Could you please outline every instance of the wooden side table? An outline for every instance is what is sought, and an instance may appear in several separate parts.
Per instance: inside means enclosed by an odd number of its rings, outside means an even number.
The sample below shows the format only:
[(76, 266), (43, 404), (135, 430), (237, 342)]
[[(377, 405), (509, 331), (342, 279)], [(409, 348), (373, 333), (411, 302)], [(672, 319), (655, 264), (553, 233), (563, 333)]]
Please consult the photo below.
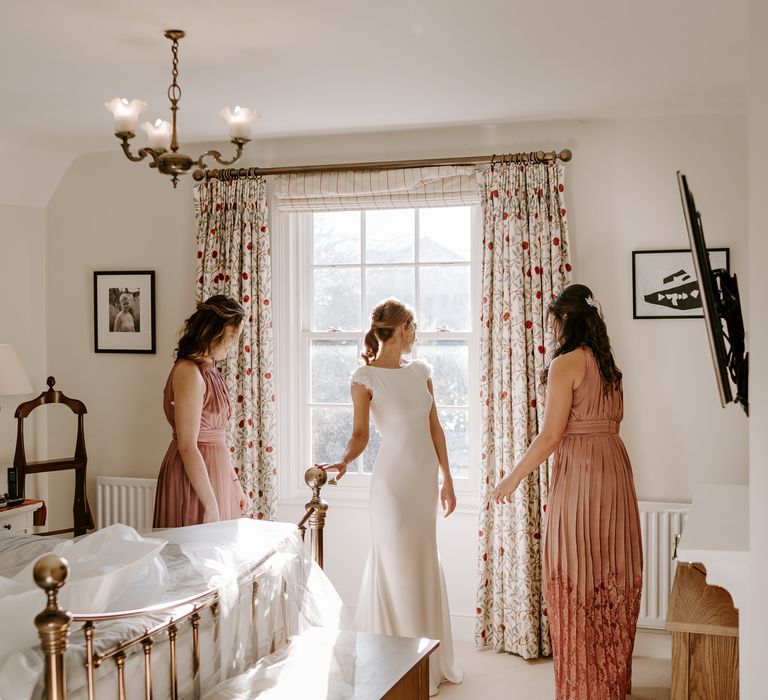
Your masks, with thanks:
[(11, 532), (17, 534), (32, 534), (34, 525), (33, 521), (35, 512), (43, 507), (43, 501), (37, 500), (25, 500), (21, 505), (0, 508), (0, 533)]

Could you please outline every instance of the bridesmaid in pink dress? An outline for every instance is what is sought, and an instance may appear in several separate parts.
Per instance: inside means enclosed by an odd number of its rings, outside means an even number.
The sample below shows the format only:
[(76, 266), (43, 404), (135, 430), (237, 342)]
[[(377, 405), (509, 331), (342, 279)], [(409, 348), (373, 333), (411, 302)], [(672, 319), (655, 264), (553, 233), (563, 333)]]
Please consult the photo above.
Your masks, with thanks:
[(590, 289), (583, 285), (570, 285), (548, 306), (558, 346), (551, 364), (544, 374), (547, 390), (543, 427), (511, 474), (496, 487), (496, 502), (508, 501), (519, 483), (555, 452), (550, 488), (544, 546), (543, 577), (554, 656), (556, 700), (623, 700), (631, 688), (631, 662), (642, 587), (642, 556), (638, 507), (630, 462), (618, 431), (623, 415), (622, 376), (614, 361), (605, 324)]
[(164, 388), (164, 412), (174, 433), (159, 473), (153, 521), (154, 528), (177, 527), (239, 518), (245, 506), (245, 497), (238, 478), (231, 465), (226, 440), (226, 429), (231, 413), (228, 391), (223, 378), (212, 362), (225, 358), (240, 334), (245, 313), (239, 302), (222, 295), (215, 295), (197, 305), (197, 310), (186, 322), (176, 353), (177, 357)]

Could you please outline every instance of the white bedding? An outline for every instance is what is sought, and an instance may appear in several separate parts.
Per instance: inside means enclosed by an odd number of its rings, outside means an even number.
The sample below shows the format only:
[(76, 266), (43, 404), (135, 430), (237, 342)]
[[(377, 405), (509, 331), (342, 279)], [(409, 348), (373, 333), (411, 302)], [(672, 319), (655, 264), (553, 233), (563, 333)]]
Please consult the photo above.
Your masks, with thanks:
[[(101, 590), (101, 595), (90, 598), (103, 610), (115, 610), (172, 601), (216, 586), (222, 603), (217, 630), (210, 610), (203, 611), (200, 628), (201, 654), (199, 689), (204, 692), (218, 683), (242, 671), (282, 642), (309, 626), (344, 626), (341, 601), (322, 571), (309, 560), (295, 525), (245, 519), (149, 533), (149, 542), (138, 536), (146, 549), (131, 545), (132, 555), (122, 562), (112, 541), (109, 561), (94, 557), (71, 561), (72, 581), (62, 588), (72, 587), (71, 600), (83, 602), (78, 592)], [(44, 606), (44, 594), (36, 590), (37, 603), (34, 613), (18, 618), (22, 633), (11, 649), (0, 652), (0, 699), (21, 700), (42, 696), (42, 655), (36, 643), (30, 646), (30, 629), (35, 637), (33, 618)], [(14, 577), (31, 575), (31, 563), (63, 542), (57, 539), (4, 534), (0, 538), (0, 585), (13, 592)], [(167, 616), (152, 616), (96, 624), (96, 653), (143, 631), (149, 624), (167, 620)], [(85, 698), (84, 647), (82, 632), (75, 629), (71, 635), (67, 658), (68, 699)], [(177, 643), (179, 698), (190, 697), (196, 688), (192, 670), (191, 624), (180, 622)], [(152, 653), (154, 700), (168, 697), (170, 687), (167, 634), (155, 640)], [(141, 645), (136, 645), (126, 661), (127, 698), (143, 698), (144, 660)], [(97, 670), (97, 698), (117, 698), (115, 664), (110, 660)], [(259, 577), (256, 619), (251, 620), (251, 577)], [(103, 577), (95, 588), (91, 579), (76, 576), (89, 568)], [(159, 553), (148, 557), (145, 551), (159, 542), (164, 544)], [(69, 610), (76, 614), (100, 612), (87, 607)], [(110, 540), (104, 538), (99, 547), (80, 547), (85, 551), (96, 551)], [(105, 535), (97, 533), (78, 539), (82, 542)]]

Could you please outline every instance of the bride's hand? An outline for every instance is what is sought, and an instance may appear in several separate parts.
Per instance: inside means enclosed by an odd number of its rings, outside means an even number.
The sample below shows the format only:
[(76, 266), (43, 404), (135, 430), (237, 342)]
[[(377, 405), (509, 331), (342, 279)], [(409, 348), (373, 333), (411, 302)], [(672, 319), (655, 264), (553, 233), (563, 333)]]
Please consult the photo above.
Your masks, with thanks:
[(347, 468), (347, 464), (342, 461), (334, 463), (323, 463), (315, 464), (314, 466), (327, 472), (334, 471), (338, 472), (336, 476), (328, 481), (329, 484), (336, 485), (338, 481), (346, 472)]
[(456, 505), (456, 498), (452, 481), (443, 483), (440, 495), (443, 511), (444, 509), (444, 517), (448, 517), (455, 509)]

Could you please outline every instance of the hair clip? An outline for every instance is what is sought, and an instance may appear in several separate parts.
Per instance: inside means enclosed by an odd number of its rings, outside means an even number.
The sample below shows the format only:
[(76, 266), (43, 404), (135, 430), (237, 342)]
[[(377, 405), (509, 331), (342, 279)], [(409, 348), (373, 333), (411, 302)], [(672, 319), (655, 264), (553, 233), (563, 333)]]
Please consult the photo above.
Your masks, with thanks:
[(598, 304), (592, 295), (588, 295), (585, 299), (585, 302), (590, 306), (596, 309), (599, 309)]

